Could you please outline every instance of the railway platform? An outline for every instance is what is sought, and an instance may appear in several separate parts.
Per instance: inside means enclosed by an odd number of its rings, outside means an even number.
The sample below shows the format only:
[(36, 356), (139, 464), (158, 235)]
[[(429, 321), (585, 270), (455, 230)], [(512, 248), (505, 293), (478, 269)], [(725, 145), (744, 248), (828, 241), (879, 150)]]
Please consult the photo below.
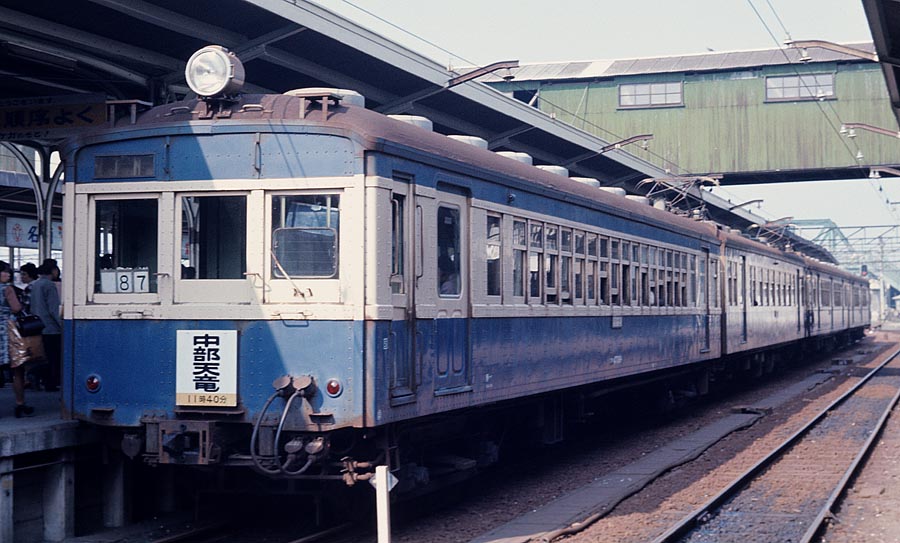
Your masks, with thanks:
[(0, 391), (0, 543), (23, 543), (45, 541), (51, 542), (62, 541), (74, 534), (76, 521), (76, 465), (87, 457), (97, 456), (94, 446), (99, 443), (97, 433), (76, 421), (61, 418), (61, 394), (27, 390), (27, 402), (35, 408), (34, 417), (14, 418), (14, 399), (11, 384), (7, 383)]

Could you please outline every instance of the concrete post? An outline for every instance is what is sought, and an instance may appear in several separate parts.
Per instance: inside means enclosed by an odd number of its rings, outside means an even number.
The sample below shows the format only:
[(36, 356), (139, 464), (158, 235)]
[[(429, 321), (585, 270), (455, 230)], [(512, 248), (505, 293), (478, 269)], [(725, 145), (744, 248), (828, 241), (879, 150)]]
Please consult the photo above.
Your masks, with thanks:
[(13, 485), (14, 481), (13, 468), (13, 459), (9, 457), (0, 458), (0, 543), (14, 543), (14, 490)]
[(47, 467), (44, 475), (43, 502), (44, 540), (50, 542), (60, 542), (74, 535), (75, 514), (74, 501), (74, 465), (71, 451), (60, 452), (60, 463)]
[(128, 515), (126, 483), (127, 483), (127, 465), (124, 457), (116, 451), (109, 451), (108, 460), (104, 467), (103, 482), (103, 518), (104, 526), (110, 528), (121, 527), (125, 525)]

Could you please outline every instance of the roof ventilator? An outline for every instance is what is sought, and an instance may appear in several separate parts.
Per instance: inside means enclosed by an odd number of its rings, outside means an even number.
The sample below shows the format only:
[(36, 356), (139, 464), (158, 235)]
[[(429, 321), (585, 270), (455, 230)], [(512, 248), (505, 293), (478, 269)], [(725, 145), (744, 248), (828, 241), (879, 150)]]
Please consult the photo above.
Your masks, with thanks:
[(537, 165), (536, 167), (549, 173), (563, 176), (568, 177), (569, 173), (568, 169), (564, 167), (556, 165)]
[(477, 147), (481, 149), (488, 150), (488, 142), (484, 139), (479, 137), (466, 135), (449, 135), (448, 138)]
[(531, 155), (522, 152), (506, 151), (497, 152), (497, 155), (512, 159), (525, 164), (529, 165), (533, 165), (533, 160)]
[(433, 124), (431, 120), (423, 116), (407, 115), (388, 115), (389, 118), (402, 122), (413, 125), (428, 131), (433, 131)]

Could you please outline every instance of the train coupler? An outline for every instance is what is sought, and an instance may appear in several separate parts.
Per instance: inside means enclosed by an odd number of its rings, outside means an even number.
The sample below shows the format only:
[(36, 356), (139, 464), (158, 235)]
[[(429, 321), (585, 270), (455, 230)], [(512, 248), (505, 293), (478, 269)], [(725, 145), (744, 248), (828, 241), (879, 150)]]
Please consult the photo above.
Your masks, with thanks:
[(350, 457), (344, 457), (341, 461), (343, 466), (342, 471), (342, 476), (343, 480), (347, 486), (353, 486), (359, 481), (366, 481), (370, 479), (374, 476), (374, 465), (370, 462), (362, 462), (356, 461)]
[(189, 421), (173, 420), (171, 421), (160, 421), (158, 425), (157, 451), (147, 451), (158, 453), (158, 464), (176, 464), (207, 465), (219, 463), (221, 449), (215, 442), (215, 424), (210, 421)]

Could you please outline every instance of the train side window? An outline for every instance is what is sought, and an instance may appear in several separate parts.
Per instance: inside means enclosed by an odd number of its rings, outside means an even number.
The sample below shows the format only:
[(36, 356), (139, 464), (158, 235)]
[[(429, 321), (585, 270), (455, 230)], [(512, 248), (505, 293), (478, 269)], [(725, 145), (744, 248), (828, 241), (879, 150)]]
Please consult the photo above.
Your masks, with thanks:
[(657, 307), (666, 307), (666, 280), (665, 257), (665, 249), (659, 248), (657, 254), (657, 258), (656, 262), (657, 268), (657, 279), (656, 283), (657, 287)]
[(443, 205), (438, 207), (437, 218), (437, 260), (438, 280), (437, 284), (439, 295), (443, 297), (457, 297), (461, 294), (460, 229), (460, 209)]
[(575, 246), (574, 251), (575, 254), (573, 276), (574, 274), (574, 288), (575, 302), (583, 305), (584, 301), (584, 290), (585, 262), (584, 258), (585, 254), (585, 238), (584, 233), (578, 232), (574, 233)]
[(710, 265), (710, 303), (711, 307), (719, 307), (719, 273), (718, 258), (711, 258)]
[(246, 270), (246, 228), (247, 202), (246, 196), (181, 196), (182, 226), (180, 278), (184, 280), (203, 279), (244, 279)]
[(338, 195), (283, 195), (272, 198), (272, 274), (274, 278), (301, 277), (337, 278), (339, 274), (338, 261), (338, 248), (340, 219)]
[(513, 264), (512, 268), (513, 278), (513, 297), (525, 297), (525, 274), (527, 251), (526, 221), (521, 220), (513, 220)]
[(405, 287), (404, 277), (405, 271), (405, 259), (406, 255), (405, 236), (405, 223), (406, 217), (405, 196), (400, 194), (393, 194), (391, 198), (392, 214), (391, 255), (391, 271), (390, 280), (391, 290), (393, 294), (403, 294)]
[(596, 292), (597, 270), (598, 266), (597, 259), (598, 254), (597, 249), (597, 236), (593, 234), (587, 234), (587, 240), (586, 285), (586, 304), (591, 305), (596, 304)]
[(688, 255), (682, 252), (681, 257), (681, 280), (680, 284), (681, 292), (681, 303), (682, 307), (686, 307), (689, 305), (688, 296), (688, 275), (687, 271), (688, 267)]
[(697, 300), (696, 257), (696, 255), (690, 255), (689, 261), (690, 271), (690, 279), (689, 286), (690, 290), (689, 294), (690, 304), (692, 306), (698, 306)]
[(699, 259), (698, 274), (698, 279), (697, 302), (699, 307), (704, 311), (707, 309), (707, 298), (708, 294), (707, 283), (707, 260), (708, 250), (704, 249), (701, 258)]
[(542, 303), (541, 281), (542, 281), (541, 275), (543, 256), (543, 223), (529, 223), (530, 231), (528, 266), (528, 298), (529, 303), (536, 304)]
[(610, 240), (610, 247), (611, 262), (610, 271), (610, 305), (617, 306), (621, 304), (620, 294), (621, 264), (619, 260), (620, 256), (620, 241), (616, 240)]
[(501, 219), (499, 216), (487, 215), (486, 220), (486, 286), (487, 290), (486, 294), (490, 296), (497, 296), (501, 295), (502, 276), (501, 267), (502, 244), (501, 237)]
[(572, 276), (573, 272), (572, 261), (572, 231), (567, 229), (560, 229), (560, 244), (561, 248), (560, 263), (560, 296), (562, 303), (570, 305), (573, 303), (572, 292)]
[(666, 306), (671, 307), (675, 305), (673, 267), (673, 252), (667, 249), (666, 254), (666, 274), (665, 278), (666, 290)]
[(95, 291), (103, 293), (157, 293), (156, 273), (158, 269), (158, 200), (154, 198), (136, 199), (96, 200), (95, 246), (96, 250), (95, 271)]
[(599, 282), (600, 288), (599, 293), (599, 301), (600, 305), (610, 305), (609, 284), (609, 239), (605, 237), (599, 237), (599, 256), (600, 260), (599, 267)]
[(544, 286), (546, 299), (546, 303), (551, 304), (558, 303), (557, 283), (559, 255), (558, 256), (559, 244), (559, 234), (558, 227), (550, 225), (546, 225), (545, 230), (544, 262), (545, 280)]

